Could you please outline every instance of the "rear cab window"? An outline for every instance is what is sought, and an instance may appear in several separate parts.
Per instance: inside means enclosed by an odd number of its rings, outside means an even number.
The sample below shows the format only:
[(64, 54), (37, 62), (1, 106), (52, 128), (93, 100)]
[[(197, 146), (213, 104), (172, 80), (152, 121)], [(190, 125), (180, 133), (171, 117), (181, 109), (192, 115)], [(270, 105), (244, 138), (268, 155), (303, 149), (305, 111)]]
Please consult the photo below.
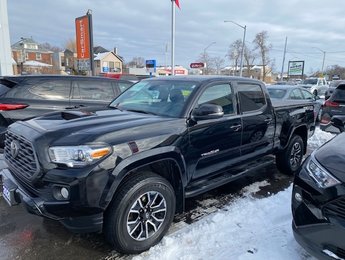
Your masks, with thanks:
[(265, 95), (262, 88), (259, 84), (251, 83), (239, 83), (237, 84), (238, 88), (238, 95), (240, 103), (241, 112), (243, 113), (247, 113), (257, 111), (263, 108), (266, 104), (266, 100)]

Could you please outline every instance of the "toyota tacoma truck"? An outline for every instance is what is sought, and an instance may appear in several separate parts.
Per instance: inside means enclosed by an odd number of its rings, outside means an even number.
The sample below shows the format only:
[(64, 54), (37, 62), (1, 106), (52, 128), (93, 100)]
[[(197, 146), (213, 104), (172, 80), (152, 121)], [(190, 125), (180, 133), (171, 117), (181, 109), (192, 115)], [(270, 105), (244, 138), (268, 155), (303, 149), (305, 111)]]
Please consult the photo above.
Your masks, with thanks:
[(19, 121), (9, 126), (6, 136), (4, 154), (8, 167), (1, 171), (3, 186), (3, 197), (11, 206), (23, 203), (30, 213), (59, 221), (70, 230), (76, 232), (104, 232), (106, 238), (120, 253), (138, 253), (146, 250), (160, 241), (169, 228), (175, 214), (183, 211), (186, 198), (192, 197), (237, 179), (258, 168), (272, 164), (272, 159), (283, 173), (292, 174), (299, 170), (307, 145), (307, 140), (315, 130), (313, 108), (310, 103), (286, 102), (272, 105), (265, 86), (261, 81), (234, 77), (173, 77), (148, 79), (137, 83), (111, 102), (107, 108), (102, 110), (90, 109), (64, 111), (51, 113), (25, 121)]

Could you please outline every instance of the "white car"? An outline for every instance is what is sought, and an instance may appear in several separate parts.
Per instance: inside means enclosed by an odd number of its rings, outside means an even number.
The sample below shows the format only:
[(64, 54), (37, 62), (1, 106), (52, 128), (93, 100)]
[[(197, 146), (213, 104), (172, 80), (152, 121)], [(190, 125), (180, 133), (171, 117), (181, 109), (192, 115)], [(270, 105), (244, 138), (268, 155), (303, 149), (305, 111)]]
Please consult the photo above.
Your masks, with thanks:
[(316, 96), (324, 97), (326, 91), (328, 90), (329, 86), (324, 78), (306, 78), (300, 85), (300, 86), (307, 89)]

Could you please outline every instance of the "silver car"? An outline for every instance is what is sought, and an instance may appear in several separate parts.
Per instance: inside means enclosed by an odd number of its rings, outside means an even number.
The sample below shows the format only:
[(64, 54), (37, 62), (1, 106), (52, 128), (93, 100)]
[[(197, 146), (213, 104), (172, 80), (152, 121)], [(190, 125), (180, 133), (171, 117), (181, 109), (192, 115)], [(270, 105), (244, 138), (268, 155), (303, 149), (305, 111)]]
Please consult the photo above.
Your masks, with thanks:
[(308, 101), (314, 104), (314, 112), (315, 120), (318, 121), (320, 120), (322, 108), (324, 101), (324, 99), (323, 99), (318, 96), (313, 95), (311, 92), (303, 88), (298, 86), (284, 85), (270, 85), (272, 86), (267, 86), (267, 89), (269, 93), (271, 99), (282, 100), (295, 100)]

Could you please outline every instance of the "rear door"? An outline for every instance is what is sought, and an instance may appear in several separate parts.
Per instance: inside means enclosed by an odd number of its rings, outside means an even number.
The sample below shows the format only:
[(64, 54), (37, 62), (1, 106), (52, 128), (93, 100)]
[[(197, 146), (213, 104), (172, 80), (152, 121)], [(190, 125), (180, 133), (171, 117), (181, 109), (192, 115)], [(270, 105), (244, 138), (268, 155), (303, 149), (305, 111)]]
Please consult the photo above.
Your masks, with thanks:
[(264, 87), (258, 83), (244, 82), (238, 82), (236, 85), (237, 95), (239, 103), (240, 112), (242, 116), (242, 124), (243, 128), (242, 132), (241, 149), (241, 160), (254, 159), (272, 151), (275, 127), (275, 120), (273, 112), (273, 109), (268, 96), (264, 91)]

